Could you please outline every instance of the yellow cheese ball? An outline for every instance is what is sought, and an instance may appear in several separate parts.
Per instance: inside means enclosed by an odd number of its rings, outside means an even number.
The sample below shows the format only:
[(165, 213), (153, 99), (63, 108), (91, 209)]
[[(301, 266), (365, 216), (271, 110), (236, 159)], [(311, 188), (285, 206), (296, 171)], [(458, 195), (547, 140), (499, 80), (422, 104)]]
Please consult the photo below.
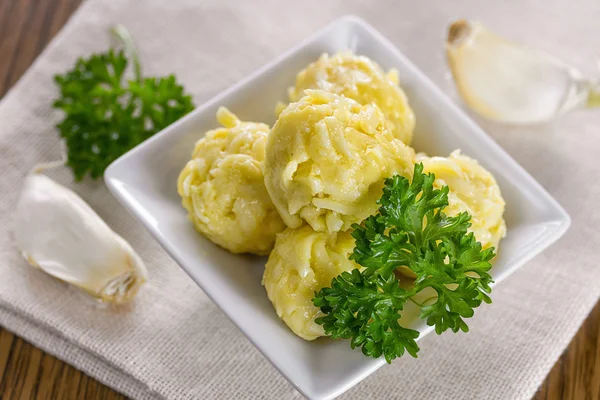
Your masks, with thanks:
[(323, 315), (312, 301), (315, 292), (324, 287), (330, 286), (332, 279), (342, 273), (359, 267), (359, 265), (348, 259), (353, 250), (355, 243), (349, 232), (340, 232), (331, 234), (323, 232), (316, 232), (305, 224), (302, 228), (294, 229), (289, 228), (277, 235), (276, 243), (266, 265), (263, 278), (263, 282), (269, 298), (273, 304), (278, 315), (295, 334), (306, 340), (311, 340), (324, 335), (323, 327), (315, 323), (315, 318)]
[(330, 56), (324, 54), (315, 62), (311, 64), (297, 75), (295, 87), (289, 89), (290, 100), (294, 102), (304, 96), (304, 89), (318, 89), (345, 96), (354, 100), (361, 104), (374, 104), (381, 108), (386, 118), (391, 122), (394, 135), (406, 144), (410, 144), (415, 124), (415, 117), (405, 94), (398, 84), (398, 78), (397, 71), (393, 70), (386, 74), (379, 65), (366, 57), (354, 55), (350, 51)]
[(465, 211), (471, 215), (471, 221), (472, 225), (469, 231), (473, 232), (477, 240), (482, 244), (483, 248), (495, 247), (497, 252), (499, 243), (506, 233), (506, 226), (503, 217), (505, 203), (494, 177), (475, 160), (462, 154), (458, 150), (451, 153), (449, 157), (428, 157), (422, 154), (417, 154), (417, 162), (423, 163), (425, 173), (434, 173), (436, 178), (433, 187), (440, 188), (445, 185), (449, 187), (449, 193), (448, 197), (449, 205), (443, 210), (447, 215), (454, 216)]
[(267, 255), (273, 246), (276, 234), (284, 229), (284, 225), (265, 188), (261, 165), (265, 156), (265, 148), (269, 127), (263, 123), (243, 122), (222, 106), (217, 112), (217, 119), (225, 127), (209, 131), (196, 145), (192, 157), (180, 174), (178, 181), (178, 191), (182, 199), (182, 203), (197, 230), (218, 245), (234, 253), (252, 253), (260, 255)]
[(281, 113), (270, 133), (267, 142), (264, 169), (266, 187), (274, 203), (287, 226), (297, 228), (306, 220), (314, 230), (332, 232), (348, 230), (353, 223), (359, 223), (378, 209), (376, 202), (381, 196), (385, 178), (398, 174), (411, 178), (414, 166), (414, 151), (393, 135), (381, 110), (373, 104), (362, 105), (345, 97), (317, 90), (306, 90), (307, 95), (295, 103), (290, 103)]

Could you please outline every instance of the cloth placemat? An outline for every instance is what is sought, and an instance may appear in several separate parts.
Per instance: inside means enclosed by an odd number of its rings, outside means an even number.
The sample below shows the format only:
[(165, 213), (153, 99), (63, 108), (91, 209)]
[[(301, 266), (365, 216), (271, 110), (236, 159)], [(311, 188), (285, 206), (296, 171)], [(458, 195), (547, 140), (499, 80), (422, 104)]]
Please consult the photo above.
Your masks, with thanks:
[[(482, 2), (473, 0), (415, 2), (342, 0), (264, 1), (181, 0), (177, 1), (86, 1), (72, 19), (0, 105), (0, 324), (122, 393), (138, 399), (301, 398), (132, 217), (111, 196), (102, 182), (71, 183), (71, 174), (65, 170), (52, 174), (58, 181), (74, 188), (107, 222), (136, 248), (149, 267), (150, 280), (129, 310), (119, 312), (93, 307), (65, 285), (26, 265), (14, 247), (12, 216), (24, 176), (35, 163), (59, 158), (58, 132), (53, 127), (60, 115), (51, 109), (51, 102), (57, 93), (51, 76), (70, 68), (78, 56), (107, 49), (111, 42), (106, 28), (115, 23), (124, 23), (137, 41), (143, 67), (148, 75), (175, 73), (199, 105), (339, 16), (350, 13), (361, 16), (378, 28), (448, 93), (454, 92), (445, 67), (443, 42), (448, 21), (462, 17), (479, 19), (500, 32), (522, 39), (570, 61), (592, 75), (594, 58), (599, 53), (597, 24), (600, 19), (600, 4), (595, 0), (580, 0), (575, 8), (567, 1)], [(530, 399), (600, 295), (600, 274), (596, 251), (600, 236), (599, 177), (600, 113), (580, 112), (543, 126), (513, 129), (481, 121), (483, 128), (522, 165), (567, 209), (573, 220), (572, 228), (558, 243), (532, 261), (495, 289), (493, 305), (482, 308), (470, 322), (470, 334), (429, 335), (422, 340), (419, 360), (406, 357), (384, 367), (342, 397), (348, 399), (381, 398), (444, 399)]]

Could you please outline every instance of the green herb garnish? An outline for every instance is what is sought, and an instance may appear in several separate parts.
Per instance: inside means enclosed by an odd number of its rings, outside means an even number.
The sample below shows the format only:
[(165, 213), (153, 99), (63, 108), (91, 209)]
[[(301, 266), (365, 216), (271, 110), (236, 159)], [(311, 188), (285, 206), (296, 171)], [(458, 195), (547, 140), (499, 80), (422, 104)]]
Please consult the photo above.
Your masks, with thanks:
[(191, 111), (194, 107), (190, 96), (185, 94), (182, 86), (177, 83), (173, 75), (160, 78), (142, 78), (140, 66), (133, 42), (125, 29), (117, 26), (113, 31), (124, 43), (134, 65), (134, 80), (126, 80), (124, 75), (129, 62), (123, 51), (116, 52), (112, 50), (102, 54), (94, 54), (87, 58), (78, 59), (73, 69), (65, 74), (54, 76), (60, 90), (60, 98), (53, 103), (54, 108), (61, 109), (65, 114), (64, 118), (57, 126), (61, 136), (65, 140), (68, 151), (67, 165), (72, 169), (76, 180), (80, 180), (87, 174), (95, 179), (101, 176), (108, 165), (118, 157)]
[[(316, 320), (332, 338), (350, 339), (352, 348), (361, 347), (364, 354), (376, 358), (383, 355), (388, 363), (407, 352), (415, 358), (419, 349), (416, 342), (419, 332), (402, 326), (398, 321), (408, 300), (420, 306), (420, 317), (439, 334), (449, 329), (454, 332), (469, 330), (464, 318), (472, 317), (475, 309), (483, 302), (490, 303), (490, 260), (495, 256), (493, 248), (484, 250), (472, 233), (466, 233), (470, 225), (470, 215), (466, 212), (450, 218), (441, 211), (448, 205), (448, 187), (433, 189), (434, 174), (424, 174), (422, 164), (416, 164), (412, 182), (400, 175), (386, 180), (378, 215), (368, 217), (361, 225), (355, 224), (353, 234), (356, 244), (351, 258), (365, 269), (345, 272), (333, 279), (330, 286), (315, 293), (314, 304), (326, 315)], [(401, 285), (394, 271), (403, 266), (408, 268), (417, 276), (411, 286)], [(413, 297), (429, 287), (438, 293), (432, 302), (418, 303)]]

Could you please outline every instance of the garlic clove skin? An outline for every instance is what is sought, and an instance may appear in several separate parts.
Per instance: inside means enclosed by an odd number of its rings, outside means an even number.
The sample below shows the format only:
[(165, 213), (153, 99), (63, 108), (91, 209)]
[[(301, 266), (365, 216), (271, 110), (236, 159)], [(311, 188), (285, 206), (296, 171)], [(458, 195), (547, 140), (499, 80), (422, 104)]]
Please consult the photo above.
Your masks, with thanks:
[(17, 207), (15, 236), (17, 244), (26, 260), (33, 266), (39, 268), (54, 277), (71, 284), (81, 289), (101, 301), (119, 304), (128, 302), (135, 296), (140, 287), (147, 279), (147, 270), (141, 258), (126, 241), (112, 230), (85, 201), (72, 191), (43, 175), (31, 174), (26, 179)]
[(459, 92), (466, 104), (476, 112), (487, 118), (503, 122), (517, 124), (531, 124), (545, 122), (563, 113), (591, 105), (591, 99), (594, 83), (583, 79), (577, 70), (542, 52), (509, 41), (491, 32), (480, 23), (461, 20), (453, 23), (449, 28), (446, 49), (448, 62)]

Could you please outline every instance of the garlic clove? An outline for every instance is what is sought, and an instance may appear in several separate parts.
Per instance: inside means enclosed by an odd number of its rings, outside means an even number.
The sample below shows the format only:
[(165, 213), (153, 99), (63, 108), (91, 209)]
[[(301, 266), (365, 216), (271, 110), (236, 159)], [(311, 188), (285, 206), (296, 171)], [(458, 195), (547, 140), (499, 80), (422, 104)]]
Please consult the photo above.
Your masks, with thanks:
[(450, 26), (446, 45), (447, 59), (459, 92), (466, 104), (484, 117), (508, 123), (525, 124), (544, 122), (566, 112), (587, 106), (593, 84), (582, 79), (579, 72), (558, 60), (546, 54), (509, 41), (491, 32), (480, 23), (460, 20)]
[(39, 268), (54, 277), (76, 286), (101, 301), (118, 304), (127, 302), (133, 298), (141, 286), (147, 279), (147, 272), (144, 264), (140, 257), (126, 241), (112, 230), (85, 201), (72, 191), (43, 175), (31, 174), (26, 179), (17, 208), (15, 233), (17, 244), (26, 260), (33, 266)]

